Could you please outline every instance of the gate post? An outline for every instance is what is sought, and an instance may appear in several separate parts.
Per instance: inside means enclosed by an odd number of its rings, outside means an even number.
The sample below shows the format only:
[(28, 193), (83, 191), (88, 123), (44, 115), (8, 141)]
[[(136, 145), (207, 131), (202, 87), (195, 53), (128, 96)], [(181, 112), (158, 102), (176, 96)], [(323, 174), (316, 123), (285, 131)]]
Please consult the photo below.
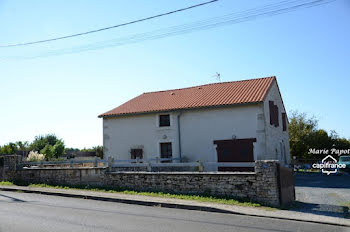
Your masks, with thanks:
[(279, 162), (276, 160), (257, 160), (255, 162), (256, 184), (256, 201), (264, 203), (273, 206), (279, 207), (281, 205), (280, 198), (279, 188), (278, 175), (278, 168)]
[(108, 171), (111, 172), (112, 172), (113, 165), (114, 161), (114, 157), (113, 159), (110, 155), (110, 157), (108, 157)]
[(94, 167), (98, 167), (98, 160), (96, 156), (95, 155), (94, 162)]
[(17, 170), (18, 170), (21, 159), (21, 156), (17, 155), (5, 155), (4, 158), (3, 175), (3, 179), (6, 180), (11, 180), (16, 179)]

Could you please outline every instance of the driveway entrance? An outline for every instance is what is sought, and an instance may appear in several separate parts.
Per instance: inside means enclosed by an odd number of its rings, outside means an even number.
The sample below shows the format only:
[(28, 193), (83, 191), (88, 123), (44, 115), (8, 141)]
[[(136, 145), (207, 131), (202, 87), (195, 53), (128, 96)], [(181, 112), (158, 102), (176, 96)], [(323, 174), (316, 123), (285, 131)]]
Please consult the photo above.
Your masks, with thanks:
[(296, 199), (300, 206), (295, 210), (311, 213), (322, 215), (340, 217), (349, 217), (350, 197), (350, 176), (347, 174), (339, 175), (326, 175), (319, 173), (295, 173), (295, 178), (296, 184), (295, 188), (296, 194)]

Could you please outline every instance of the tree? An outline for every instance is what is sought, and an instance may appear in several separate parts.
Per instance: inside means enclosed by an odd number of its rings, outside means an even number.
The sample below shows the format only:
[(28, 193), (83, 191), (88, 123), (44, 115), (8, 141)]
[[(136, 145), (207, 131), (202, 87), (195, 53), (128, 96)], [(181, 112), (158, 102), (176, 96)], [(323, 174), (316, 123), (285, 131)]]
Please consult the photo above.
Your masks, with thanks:
[(55, 158), (58, 158), (64, 155), (65, 151), (65, 146), (62, 140), (58, 140), (53, 147), (53, 154)]
[(51, 144), (46, 144), (44, 148), (40, 151), (40, 153), (45, 155), (46, 159), (48, 160), (53, 158), (54, 152), (53, 146), (49, 145)]
[(299, 113), (295, 111), (290, 114), (289, 122), (290, 121), (289, 125), (290, 147), (291, 155), (295, 156), (299, 159), (315, 159), (319, 160), (324, 158), (324, 154), (309, 154), (309, 149), (322, 149), (331, 150), (332, 148), (341, 149), (350, 149), (350, 141), (344, 138), (340, 138), (335, 131), (331, 131), (330, 134), (326, 131), (322, 129), (318, 129), (318, 120), (314, 117), (309, 117), (304, 113)]
[(27, 141), (21, 142), (23, 141), (17, 141), (16, 144), (22, 152), (22, 157), (24, 157), (25, 153), (28, 149), (29, 142)]
[(45, 154), (46, 159), (48, 160), (54, 158), (58, 158), (63, 155), (65, 151), (65, 147), (64, 142), (55, 135), (53, 134), (50, 134), (46, 135), (42, 135), (36, 136), (34, 140), (31, 144), (30, 147), (31, 150), (40, 152), (41, 154)]
[(44, 138), (47, 142), (49, 144), (52, 146), (54, 146), (59, 140), (55, 134), (49, 134), (44, 137)]
[(30, 150), (38, 151), (39, 152), (47, 145), (55, 146), (53, 145), (57, 144), (55, 143), (61, 139), (58, 139), (56, 135), (52, 134), (47, 134), (49, 135), (43, 135), (35, 136), (35, 137), (34, 141), (30, 144)]
[(290, 151), (292, 156), (296, 156), (298, 158), (310, 158), (308, 155), (308, 149), (310, 145), (309, 142), (311, 134), (316, 133), (318, 122), (314, 117), (310, 118), (309, 119), (305, 113), (299, 113), (295, 111), (290, 114), (288, 130), (289, 130), (290, 142)]
[(45, 137), (46, 136), (38, 135), (40, 136), (35, 136), (35, 138), (33, 142), (31, 143), (29, 147), (30, 149), (31, 150), (40, 152), (48, 143)]
[(96, 156), (102, 159), (103, 159), (103, 146), (97, 146), (92, 148), (95, 150), (96, 154)]
[(3, 154), (11, 155), (16, 154), (16, 153), (18, 150), (18, 148), (16, 144), (11, 142), (1, 147), (0, 148), (0, 153)]

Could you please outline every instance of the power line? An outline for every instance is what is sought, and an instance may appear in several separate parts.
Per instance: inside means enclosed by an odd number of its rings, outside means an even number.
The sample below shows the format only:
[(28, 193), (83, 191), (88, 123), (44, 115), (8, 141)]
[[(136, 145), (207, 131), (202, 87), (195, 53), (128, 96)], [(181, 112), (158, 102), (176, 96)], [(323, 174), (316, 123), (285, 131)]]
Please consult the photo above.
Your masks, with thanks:
[(46, 52), (32, 56), (22, 57), (18, 56), (6, 57), (9, 59), (30, 59), (77, 53), (88, 51), (101, 49), (135, 43), (139, 43), (148, 40), (152, 40), (189, 33), (197, 31), (206, 30), (218, 27), (250, 21), (265, 17), (269, 17), (294, 11), (319, 6), (333, 2), (336, 0), (287, 0), (276, 3), (262, 6), (246, 10), (225, 15), (197, 21), (185, 24), (165, 28), (143, 33), (138, 33), (130, 36), (122, 37), (110, 40), (104, 41), (63, 49), (59, 49)]
[(212, 29), (212, 28), (235, 24), (258, 19), (264, 17), (269, 17), (294, 11), (298, 10), (323, 5), (335, 1), (335, 0), (292, 0), (287, 1), (282, 1), (277, 3), (251, 9), (226, 15), (203, 20), (171, 27), (160, 29), (153, 31), (144, 33), (140, 33), (129, 36), (106, 41), (99, 42), (71, 48), (50, 51), (36, 56), (28, 57), (12, 57), (17, 58), (28, 59), (60, 55), (77, 53), (94, 50), (134, 43), (142, 42), (148, 40), (153, 40), (178, 35), (190, 33), (196, 31)]
[(144, 18), (112, 26), (98, 29), (85, 32), (59, 37), (48, 39), (30, 42), (21, 43), (4, 45), (0, 45), (0, 48), (10, 47), (14, 47), (44, 43), (59, 40), (75, 37), (99, 32), (116, 28), (133, 24), (157, 18), (184, 11), (194, 8), (213, 3), (213, 2), (217, 2), (219, 0), (212, 0), (210, 1), (194, 5), (184, 8), (164, 13)]

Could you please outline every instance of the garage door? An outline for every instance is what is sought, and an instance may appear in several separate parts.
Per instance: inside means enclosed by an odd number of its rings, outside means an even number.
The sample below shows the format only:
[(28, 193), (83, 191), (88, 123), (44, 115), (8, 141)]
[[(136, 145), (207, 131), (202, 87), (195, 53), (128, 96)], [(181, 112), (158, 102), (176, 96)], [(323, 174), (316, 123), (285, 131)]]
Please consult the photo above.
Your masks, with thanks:
[[(257, 141), (255, 138), (250, 138), (248, 139), (223, 140), (217, 140), (213, 143), (217, 145), (217, 154), (218, 162), (254, 162), (253, 143)], [(218, 171), (254, 171), (254, 168), (246, 167), (219, 167)]]

